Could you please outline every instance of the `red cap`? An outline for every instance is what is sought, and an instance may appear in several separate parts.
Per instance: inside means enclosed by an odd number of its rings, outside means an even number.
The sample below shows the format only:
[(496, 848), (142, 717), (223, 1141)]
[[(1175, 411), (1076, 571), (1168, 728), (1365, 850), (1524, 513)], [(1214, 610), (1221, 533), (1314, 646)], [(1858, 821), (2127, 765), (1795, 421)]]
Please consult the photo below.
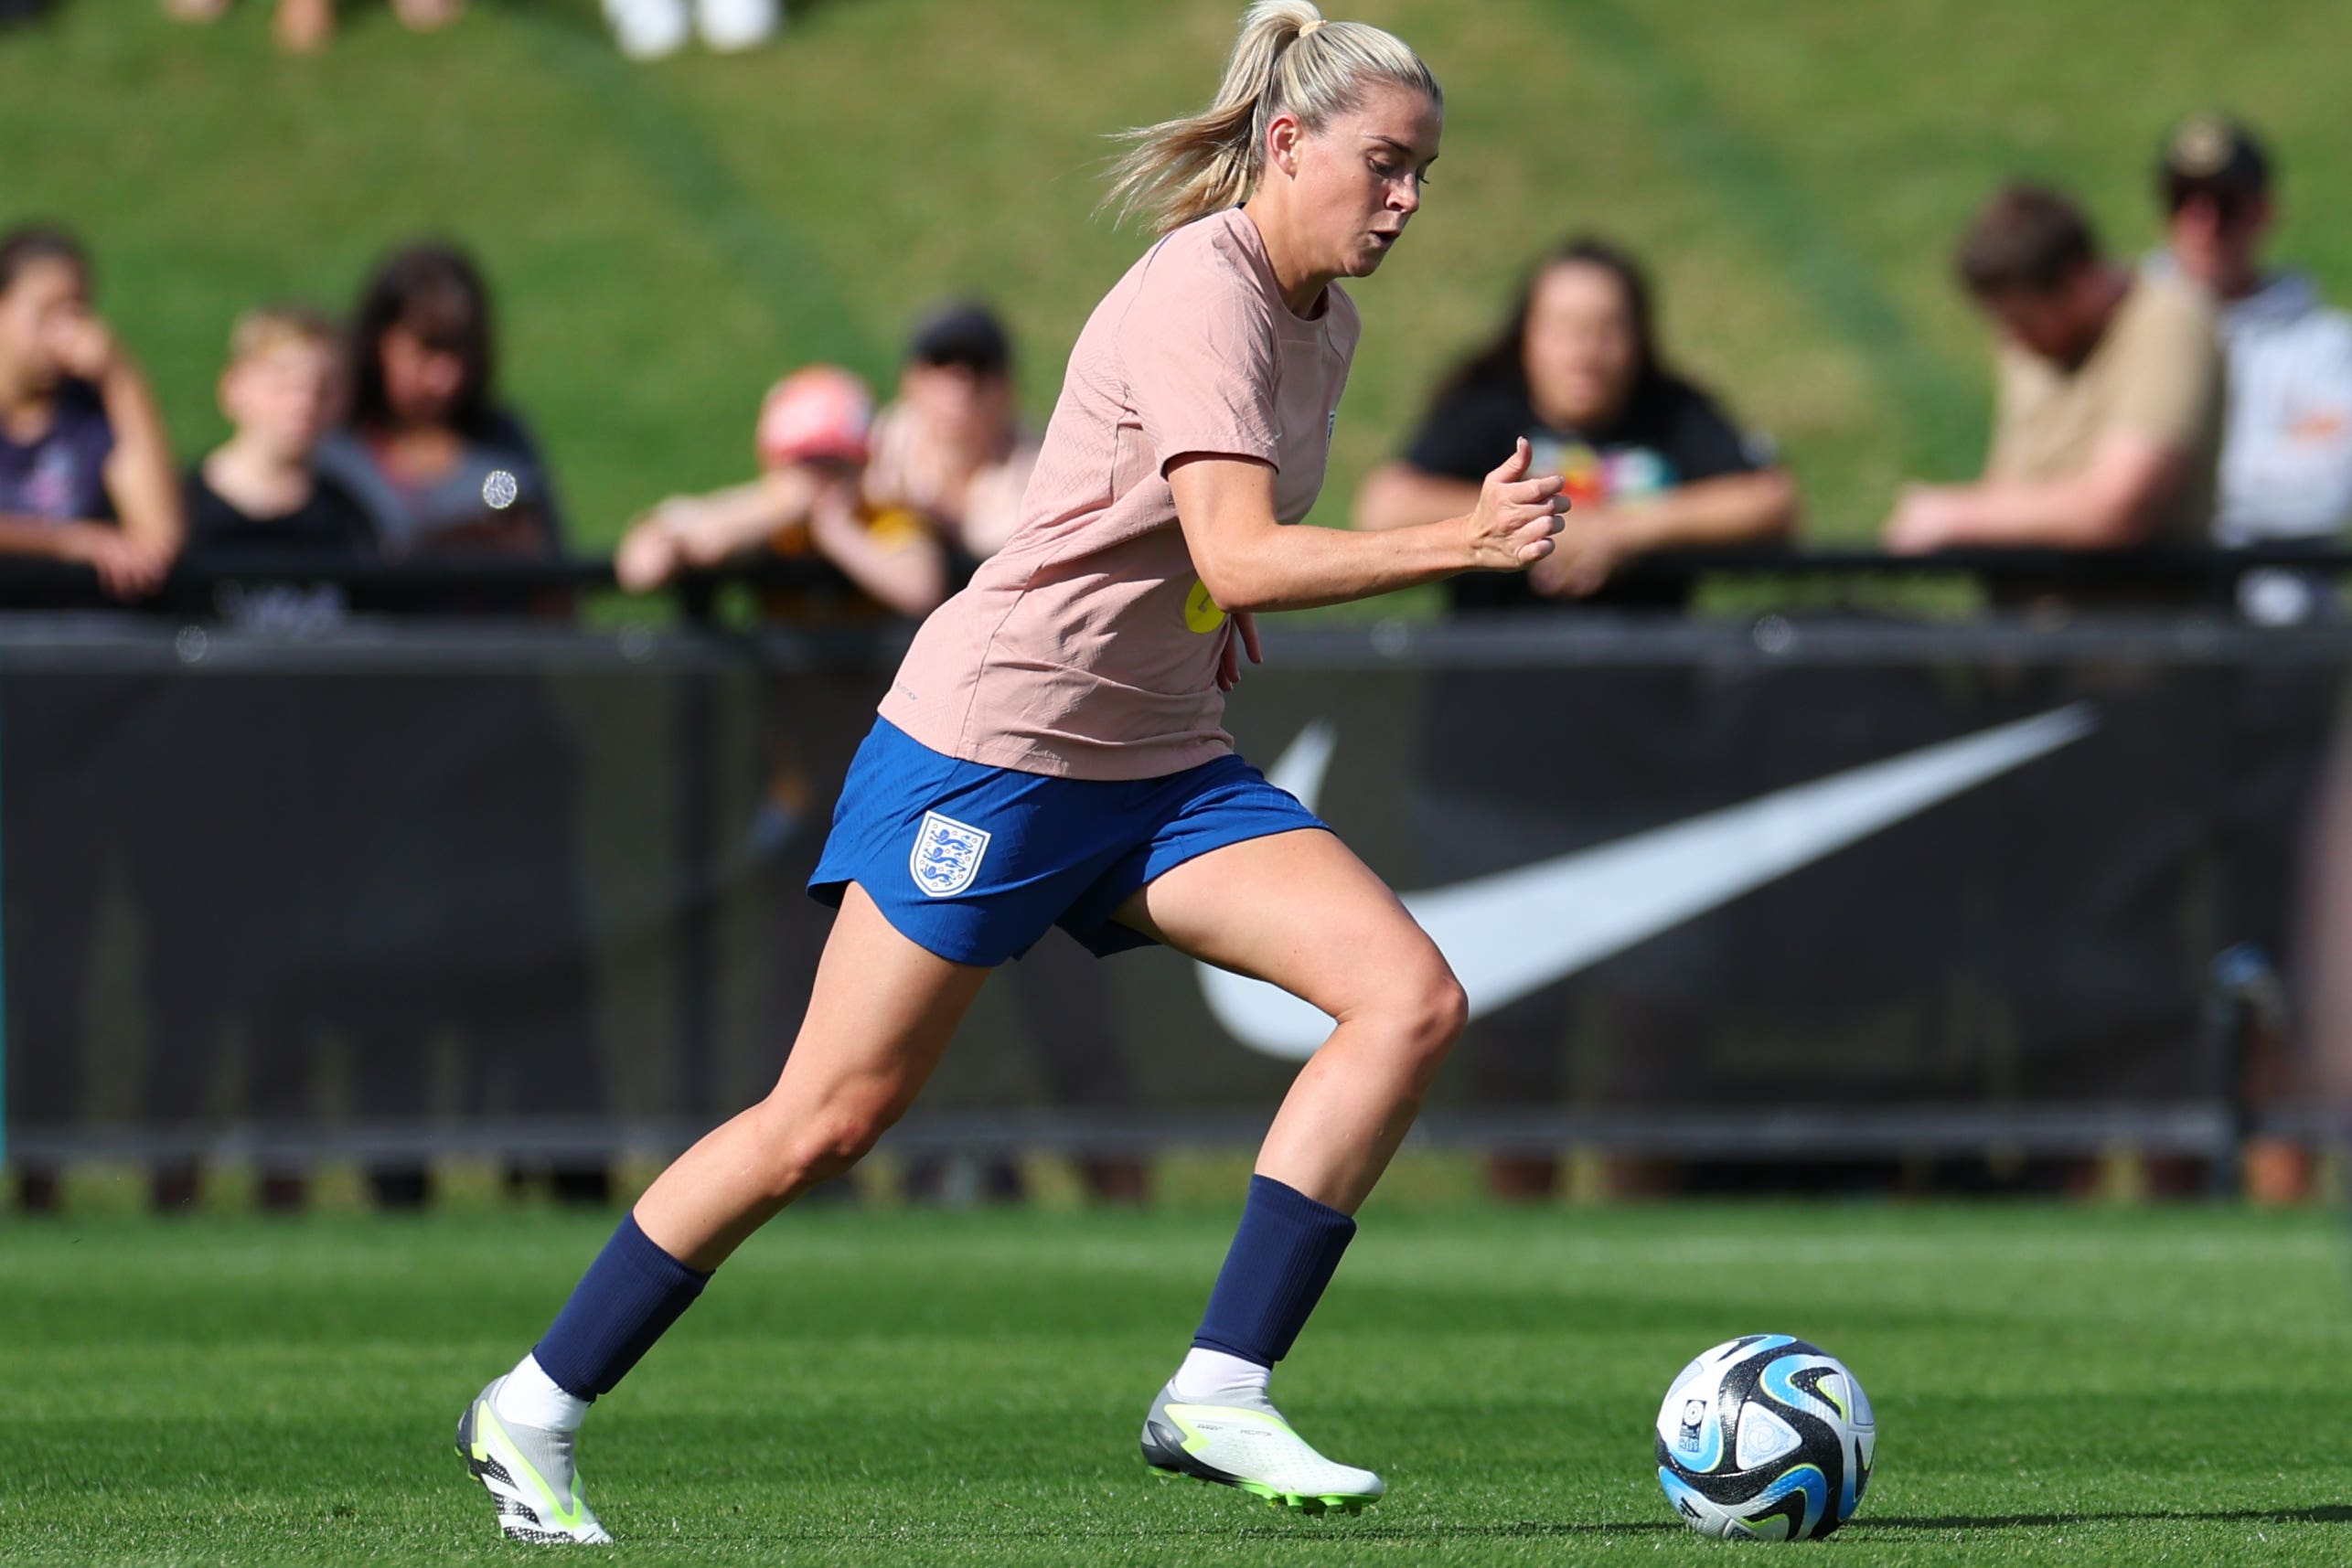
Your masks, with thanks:
[(873, 415), (873, 401), (865, 383), (853, 373), (835, 366), (818, 365), (804, 368), (774, 385), (764, 400), (754, 440), (759, 458), (767, 467), (816, 459), (864, 462), (868, 455), (868, 437)]

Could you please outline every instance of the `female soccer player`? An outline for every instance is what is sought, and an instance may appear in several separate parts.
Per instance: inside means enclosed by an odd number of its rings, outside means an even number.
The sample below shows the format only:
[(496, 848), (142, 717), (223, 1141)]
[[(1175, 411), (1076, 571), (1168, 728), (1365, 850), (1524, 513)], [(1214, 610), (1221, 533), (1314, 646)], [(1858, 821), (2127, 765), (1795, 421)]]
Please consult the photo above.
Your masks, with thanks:
[(1234, 754), (1219, 719), (1243, 651), (1258, 657), (1252, 613), (1351, 601), (1470, 570), (1521, 571), (1549, 553), (1560, 525), (1557, 478), (1529, 481), (1523, 441), (1460, 517), (1373, 535), (1291, 527), (1315, 501), (1359, 318), (1336, 280), (1373, 273), (1417, 210), (1442, 128), (1438, 84), (1408, 47), (1366, 24), (1328, 23), (1301, 0), (1252, 5), (1215, 100), (1203, 113), (1135, 132), (1112, 197), (1155, 213), (1165, 233), (1098, 305), (1079, 337), (1014, 536), (920, 631), (850, 774), (811, 891), (839, 905), (801, 1030), (772, 1093), (690, 1148), (640, 1199), (534, 1349), (466, 1408), (456, 1441), (510, 1536), (531, 1541), (605, 1541), (578, 1487), (572, 1439), (592, 1400), (612, 1389), (747, 1237), (812, 1184), (849, 1168), (914, 1100), (989, 973), (1058, 923), (1101, 955), (1151, 941), (1286, 987), (1337, 1021), (1285, 1099), (1259, 1156), (1236, 1235), (1187, 1358), (1149, 1409), (1142, 1445), (1150, 1464), (1310, 1510), (1363, 1506), (1384, 1489), (1375, 1474), (1327, 1461), (1295, 1434), (1267, 1398), (1267, 1377), (1313, 1309), (1355, 1227), (1351, 1217), (1387, 1164), (1464, 1019), (1464, 996), (1445, 960), (1389, 891), (1308, 810)]

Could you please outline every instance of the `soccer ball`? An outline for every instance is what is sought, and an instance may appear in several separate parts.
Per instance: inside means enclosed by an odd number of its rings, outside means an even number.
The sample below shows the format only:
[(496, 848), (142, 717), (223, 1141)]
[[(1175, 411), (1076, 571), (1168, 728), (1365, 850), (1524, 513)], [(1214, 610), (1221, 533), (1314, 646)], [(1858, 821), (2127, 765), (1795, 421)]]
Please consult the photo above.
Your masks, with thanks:
[(1689, 1363), (1671, 1383), (1655, 1424), (1660, 1485), (1684, 1521), (1705, 1536), (1737, 1539), (1802, 1539), (1827, 1536), (1853, 1514), (1870, 1479), (1876, 1436), (1872, 1407), (1859, 1382), (1843, 1363), (1810, 1343), (1783, 1335), (1748, 1335), (1713, 1348)]

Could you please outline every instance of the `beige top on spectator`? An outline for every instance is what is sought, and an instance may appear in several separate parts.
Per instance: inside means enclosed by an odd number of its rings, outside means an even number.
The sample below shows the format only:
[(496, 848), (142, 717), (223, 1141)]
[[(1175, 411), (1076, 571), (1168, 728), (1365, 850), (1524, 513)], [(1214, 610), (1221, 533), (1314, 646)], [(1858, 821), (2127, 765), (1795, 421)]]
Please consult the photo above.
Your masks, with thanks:
[(1324, 475), (1330, 439), (1360, 324), (1353, 304), (1333, 284), (1317, 318), (1298, 318), (1284, 304), (1255, 222), (1236, 208), (1188, 224), (1157, 242), (1098, 304), (1079, 337), (1010, 540), (922, 626), (879, 712), (929, 749), (989, 765), (1091, 780), (1161, 777), (1231, 752), (1215, 672), (1232, 625), (1206, 598), (1180, 528), (1166, 471), (1171, 460), (1194, 453), (1255, 458), (1275, 466), (1277, 517), (1295, 523), (1311, 508)]
[(2184, 455), (2188, 463), (2182, 482), (2154, 523), (2148, 543), (2187, 547), (2208, 542), (2217, 505), (2217, 471), (2224, 419), (2224, 368), (2211, 308), (2197, 293), (2170, 281), (2143, 277), (2134, 281), (2092, 354), (2071, 370), (2006, 343), (2001, 351), (1995, 426), (1987, 475), (1996, 479), (2056, 480), (2084, 471), (2104, 436), (2121, 432), (2144, 437)]

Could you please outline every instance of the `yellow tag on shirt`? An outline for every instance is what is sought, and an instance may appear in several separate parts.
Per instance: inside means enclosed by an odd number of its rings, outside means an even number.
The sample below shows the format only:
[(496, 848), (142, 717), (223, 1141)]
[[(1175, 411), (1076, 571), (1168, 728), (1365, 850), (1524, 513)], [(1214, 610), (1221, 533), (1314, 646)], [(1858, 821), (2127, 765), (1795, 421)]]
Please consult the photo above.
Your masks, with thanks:
[(1189, 629), (1197, 634), (1207, 634), (1215, 631), (1225, 622), (1225, 613), (1214, 602), (1204, 583), (1198, 580), (1188, 596), (1185, 607), (1185, 621)]

